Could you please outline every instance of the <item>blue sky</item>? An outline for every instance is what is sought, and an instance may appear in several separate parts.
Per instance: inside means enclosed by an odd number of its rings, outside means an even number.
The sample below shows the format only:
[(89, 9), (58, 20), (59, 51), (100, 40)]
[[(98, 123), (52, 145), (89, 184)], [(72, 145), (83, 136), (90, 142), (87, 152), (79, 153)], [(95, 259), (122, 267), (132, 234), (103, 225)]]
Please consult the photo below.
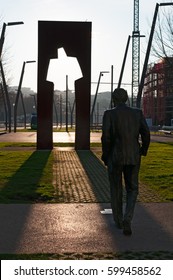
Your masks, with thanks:
[[(97, 82), (100, 71), (110, 71), (113, 64), (114, 68), (114, 83), (118, 82), (121, 67), (128, 36), (132, 34), (133, 28), (133, 10), (134, 0), (86, 0), (1, 0), (0, 12), (1, 26), (4, 22), (23, 21), (24, 25), (6, 27), (6, 36), (4, 46), (8, 60), (8, 74), (10, 85), (18, 85), (20, 77), (23, 61), (32, 60), (37, 60), (37, 29), (39, 20), (64, 21), (88, 21), (92, 22), (92, 61), (91, 78), (92, 82)], [(156, 4), (159, 1), (151, 0), (139, 0), (140, 4), (140, 21), (139, 25), (141, 34), (147, 37), (141, 39), (141, 70), (147, 43), (148, 36)], [(68, 73), (61, 71), (64, 76), (61, 76), (59, 82), (57, 76), (57, 68), (59, 64), (58, 60), (50, 63), (49, 74), (49, 78), (55, 83), (55, 89), (65, 90), (65, 75), (68, 74), (69, 78), (69, 88), (73, 89), (74, 79), (79, 76), (72, 66), (72, 70)], [(36, 91), (37, 87), (37, 63), (26, 64), (23, 86), (28, 87)], [(130, 46), (123, 80), (124, 83), (131, 83), (131, 48)], [(109, 72), (103, 76), (101, 81), (109, 83), (111, 79)], [(100, 84), (100, 91), (110, 90), (110, 85), (104, 85)], [(91, 87), (92, 93), (95, 93), (96, 84), (93, 83)], [(171, 1), (160, 1), (163, 2), (173, 2)]]

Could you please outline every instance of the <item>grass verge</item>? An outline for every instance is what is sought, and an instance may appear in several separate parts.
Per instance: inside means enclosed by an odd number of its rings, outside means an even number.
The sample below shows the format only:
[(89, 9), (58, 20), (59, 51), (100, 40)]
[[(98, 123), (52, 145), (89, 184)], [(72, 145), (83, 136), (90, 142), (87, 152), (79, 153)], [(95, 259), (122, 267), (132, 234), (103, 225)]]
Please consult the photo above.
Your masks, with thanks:
[(150, 188), (156, 191), (163, 197), (167, 200), (172, 201), (173, 201), (173, 143), (151, 143), (149, 149), (148, 154), (146, 157), (142, 157), (142, 160), (140, 172), (140, 181), (145, 184)]
[(52, 179), (53, 174), (52, 170), (53, 166), (53, 157), (52, 152), (48, 151), (0, 151), (0, 164), (1, 168), (0, 173), (0, 203), (24, 203), (50, 201), (54, 198), (54, 190), (52, 184)]

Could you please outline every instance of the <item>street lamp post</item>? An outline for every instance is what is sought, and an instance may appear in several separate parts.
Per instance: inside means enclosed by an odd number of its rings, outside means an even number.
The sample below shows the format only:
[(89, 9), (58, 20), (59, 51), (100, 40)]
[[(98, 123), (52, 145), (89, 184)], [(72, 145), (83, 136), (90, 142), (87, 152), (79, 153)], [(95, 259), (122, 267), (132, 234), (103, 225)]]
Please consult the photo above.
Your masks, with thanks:
[(26, 130), (26, 113), (24, 101), (22, 91), (21, 92), (21, 98), (22, 104), (24, 115), (24, 127)]
[(30, 97), (31, 95), (34, 99), (34, 103), (36, 111), (37, 109), (37, 105), (36, 98), (35, 94), (30, 94)]
[(3, 24), (0, 40), (0, 60), (1, 72), (3, 80), (3, 84), (6, 97), (8, 112), (9, 131), (10, 133), (11, 131), (11, 106), (9, 97), (7, 88), (6, 84), (5, 77), (3, 69), (3, 67), (1, 59), (3, 47), (4, 42), (5, 38), (5, 34), (6, 26), (10, 26), (24, 24), (23, 22), (10, 22), (8, 23), (3, 23)]
[(91, 113), (90, 124), (92, 128), (93, 125), (93, 118), (95, 106), (98, 92), (99, 87), (101, 78), (104, 74), (105, 73), (109, 73), (109, 71), (101, 71), (99, 75), (99, 77), (98, 81), (95, 95), (92, 108)]
[(117, 88), (120, 88), (121, 86), (122, 79), (124, 71), (124, 69), (126, 61), (128, 50), (131, 36), (129, 34), (126, 47), (124, 56), (122, 65), (119, 79)]
[(0, 46), (0, 58), (1, 58), (3, 46), (5, 38), (5, 34), (6, 26), (18, 25), (23, 24), (25, 23), (21, 22), (10, 22), (8, 23), (3, 23), (2, 32), (1, 31)]
[(68, 132), (68, 75), (66, 75), (66, 132)]
[(0, 91), (2, 92), (2, 96), (4, 105), (4, 109), (5, 121), (5, 129), (7, 132), (8, 125), (7, 114), (8, 116), (7, 111), (7, 109), (6, 98), (2, 84), (1, 82), (0, 85)]
[(72, 106), (71, 105), (69, 101), (69, 105), (70, 111), (71, 121), (71, 128), (73, 128), (73, 115), (75, 107), (75, 99)]
[(33, 61), (29, 61), (23, 62), (23, 65), (20, 78), (19, 83), (19, 84), (16, 97), (14, 109), (14, 132), (16, 132), (17, 122), (17, 111), (19, 96), (21, 94), (21, 90), (23, 78), (25, 69), (25, 65), (28, 63), (34, 63), (37, 61), (31, 60)]
[[(6, 83), (5, 76), (2, 63), (0, 59), (0, 67), (2, 78), (3, 85), (3, 89), (5, 96), (5, 101), (7, 101), (3, 104), (5, 105), (5, 110), (7, 114), (6, 119), (7, 119), (6, 128), (7, 130), (7, 122), (9, 125), (9, 134), (11, 131), (11, 106), (9, 96), (7, 87)], [(6, 107), (7, 105), (7, 109)]]
[(5, 32), (7, 24), (5, 23), (3, 23), (2, 32), (1, 31), (0, 45), (0, 58), (1, 60), (2, 51), (5, 38)]
[(58, 129), (58, 114), (57, 110), (54, 96), (53, 97), (53, 102), (54, 108), (56, 119), (56, 126)]
[(113, 108), (113, 101), (112, 97), (113, 93), (113, 76), (114, 68), (112, 64), (111, 67), (111, 97), (110, 104), (110, 108)]

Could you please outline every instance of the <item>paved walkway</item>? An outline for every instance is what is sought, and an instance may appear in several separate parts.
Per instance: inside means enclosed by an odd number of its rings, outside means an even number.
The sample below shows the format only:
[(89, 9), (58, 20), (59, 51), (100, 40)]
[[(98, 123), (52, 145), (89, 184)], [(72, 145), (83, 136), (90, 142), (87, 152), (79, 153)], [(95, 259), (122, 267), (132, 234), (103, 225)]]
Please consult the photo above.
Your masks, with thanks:
[[(18, 132), (16, 133), (13, 132), (9, 133), (4, 133), (0, 134), (0, 142), (5, 142), (3, 141), (12, 142), (31, 142), (36, 142), (36, 138), (37, 136), (36, 132)], [(62, 132), (53, 132), (53, 142), (56, 143), (73, 143), (75, 140), (75, 132), (68, 132), (70, 133)], [(101, 133), (97, 132), (91, 132), (90, 142), (100, 142), (101, 140)]]
[(106, 169), (100, 160), (100, 150), (84, 151), (75, 152), (72, 148), (68, 149), (59, 148), (54, 150), (55, 159), (54, 170), (54, 184), (57, 195), (57, 201), (52, 204), (0, 204), (0, 222), (1, 226), (0, 237), (0, 253), (34, 254), (39, 253), (43, 253), (60, 254), (62, 257), (67, 254), (72, 258), (82, 258), (84, 255), (93, 258), (105, 258), (105, 256), (115, 255), (119, 252), (126, 253), (124, 258), (126, 258), (130, 251), (130, 258), (134, 258), (140, 254), (141, 258), (145, 258), (143, 254), (151, 252), (153, 258), (173, 258), (173, 202), (167, 203), (155, 193), (150, 191), (144, 186), (140, 186), (140, 193), (136, 207), (135, 214), (132, 226), (133, 234), (130, 238), (123, 235), (122, 231), (115, 227), (110, 209), (110, 203), (109, 186)]
[[(0, 133), (0, 142), (5, 142), (3, 141), (12, 142), (28, 142), (35, 143), (36, 141), (36, 132), (18, 132), (16, 133), (13, 132), (9, 133)], [(60, 142), (67, 143), (73, 143), (75, 140), (75, 132), (68, 132), (70, 133), (62, 132), (53, 132), (53, 142), (56, 143), (62, 143)], [(167, 142), (173, 142), (173, 135), (152, 135), (151, 138), (152, 141)], [(101, 140), (101, 133), (99, 132), (91, 132), (90, 137), (90, 142), (92, 143), (97, 142), (98, 144)]]
[(24, 253), (28, 254), (35, 253), (60, 253), (75, 252), (79, 253), (83, 252), (106, 253), (114, 252), (137, 251), (162, 251), (173, 252), (173, 224), (172, 219), (173, 207), (172, 203), (137, 203), (133, 226), (133, 236), (127, 237), (122, 234), (122, 230), (117, 229), (114, 224), (111, 214), (100, 214), (105, 209), (109, 209), (111, 205), (103, 203), (69, 203), (67, 204), (44, 204), (22, 205), (0, 205), (0, 220), (2, 229), (0, 232), (0, 253)]

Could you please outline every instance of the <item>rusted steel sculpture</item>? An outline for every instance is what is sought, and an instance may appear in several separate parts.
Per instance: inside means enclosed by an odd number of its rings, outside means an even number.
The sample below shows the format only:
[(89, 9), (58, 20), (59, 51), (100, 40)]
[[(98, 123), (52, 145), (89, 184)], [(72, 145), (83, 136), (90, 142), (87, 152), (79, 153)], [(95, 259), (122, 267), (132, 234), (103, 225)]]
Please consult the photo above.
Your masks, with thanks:
[(52, 125), (53, 107), (53, 97), (54, 85), (52, 82), (46, 81), (47, 73), (50, 59), (57, 57), (57, 49), (63, 47), (67, 55), (67, 56), (76, 57), (80, 66), (83, 76), (83, 77), (75, 81), (76, 114), (76, 122), (75, 145), (76, 150), (90, 150), (90, 98), (91, 76), (91, 22), (75, 22), (53, 21), (39, 21), (38, 24), (38, 104), (38, 118), (37, 141), (37, 149), (52, 149), (53, 147)]

